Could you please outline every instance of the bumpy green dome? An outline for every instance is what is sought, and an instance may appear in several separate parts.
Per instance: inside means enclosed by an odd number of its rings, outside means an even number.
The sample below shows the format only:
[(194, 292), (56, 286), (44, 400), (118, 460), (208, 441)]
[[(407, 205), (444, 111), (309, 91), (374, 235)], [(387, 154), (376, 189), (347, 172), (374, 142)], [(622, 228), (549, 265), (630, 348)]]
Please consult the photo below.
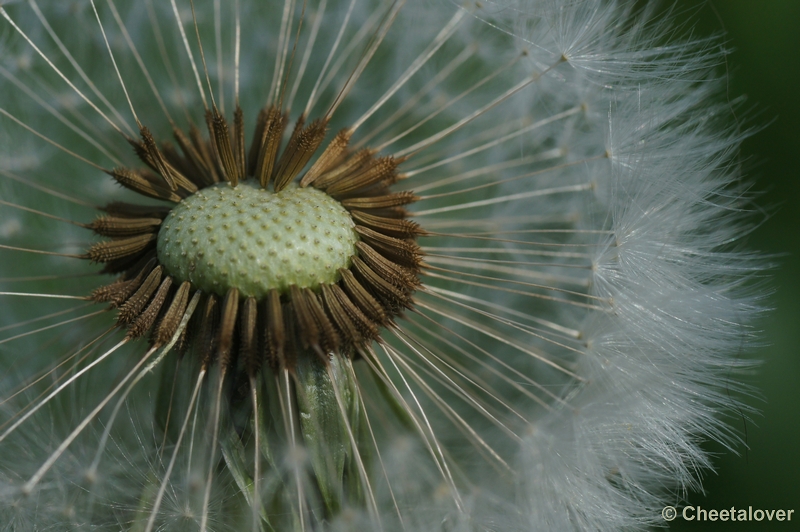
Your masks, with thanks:
[(323, 192), (312, 188), (289, 187), (276, 194), (260, 187), (257, 182), (245, 181), (234, 188), (228, 183), (222, 183), (203, 189), (180, 202), (165, 219), (158, 235), (158, 258), (169, 274), (181, 281), (188, 281), (201, 290), (223, 295), (231, 288), (237, 288), (242, 296), (264, 297), (273, 288), (285, 293), (291, 285), (313, 289), (322, 284), (336, 282), (339, 278), (338, 269), (349, 267), (358, 239), (351, 216), (338, 202)]

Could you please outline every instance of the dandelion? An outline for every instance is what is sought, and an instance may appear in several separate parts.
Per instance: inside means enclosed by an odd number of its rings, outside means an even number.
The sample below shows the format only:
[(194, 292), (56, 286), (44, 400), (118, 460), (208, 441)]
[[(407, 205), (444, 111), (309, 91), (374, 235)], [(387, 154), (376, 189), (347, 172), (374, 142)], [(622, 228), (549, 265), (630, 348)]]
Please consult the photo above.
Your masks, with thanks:
[(14, 530), (610, 530), (662, 524), (660, 508), (697, 483), (697, 472), (711, 463), (698, 445), (705, 437), (735, 444), (735, 434), (720, 417), (731, 408), (731, 376), (759, 305), (746, 280), (761, 266), (757, 257), (735, 247), (747, 202), (733, 158), (742, 135), (730, 124), (729, 107), (715, 104), (714, 69), (723, 58), (715, 42), (676, 40), (668, 19), (612, 2), (437, 3), (355, 0), (300, 2), (100, 0), (48, 3), (31, 0), (0, 6), (3, 21), (2, 102), (2, 319), (0, 345), (0, 519)]

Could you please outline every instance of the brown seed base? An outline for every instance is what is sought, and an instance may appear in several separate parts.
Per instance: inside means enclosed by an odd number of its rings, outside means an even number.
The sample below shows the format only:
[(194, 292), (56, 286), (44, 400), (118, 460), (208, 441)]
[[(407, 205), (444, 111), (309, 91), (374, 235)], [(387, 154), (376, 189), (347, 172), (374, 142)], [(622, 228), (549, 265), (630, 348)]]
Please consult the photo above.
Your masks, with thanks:
[[(413, 307), (413, 292), (418, 288), (422, 254), (415, 239), (425, 232), (408, 217), (404, 207), (418, 199), (410, 192), (391, 193), (390, 187), (401, 177), (397, 172), (399, 161), (390, 156), (376, 158), (374, 150), (349, 151), (350, 130), (343, 130), (334, 137), (300, 180), (300, 187), (313, 186), (340, 202), (349, 211), (360, 239), (350, 268), (339, 270), (340, 280), (315, 290), (293, 286), (285, 294), (273, 289), (265, 299), (241, 298), (234, 287), (222, 298), (206, 293), (176, 344), (182, 352), (191, 347), (205, 363), (228, 367), (237, 357), (252, 376), (266, 362), (272, 369), (293, 368), (298, 353), (312, 351), (325, 361), (332, 354), (357, 355), (361, 348), (380, 337), (380, 329), (391, 324), (405, 310)], [(326, 120), (316, 120), (307, 125), (301, 116), (284, 150), (278, 155), (289, 116), (273, 106), (260, 111), (249, 150), (246, 156), (242, 109), (235, 110), (233, 132), (216, 109), (207, 113), (208, 141), (195, 126), (186, 133), (176, 128), (173, 132), (177, 146), (166, 142), (159, 146), (146, 128), (141, 127), (141, 140), (128, 139), (146, 168), (118, 168), (107, 171), (121, 185), (147, 197), (175, 203), (216, 182), (227, 181), (234, 186), (249, 176), (279, 192), (297, 178), (323, 143), (327, 129)], [(189, 282), (168, 276), (156, 257), (157, 232), (171, 208), (115, 202), (104, 207), (105, 214), (88, 226), (97, 234), (110, 239), (91, 246), (84, 258), (105, 264), (104, 273), (121, 273), (117, 281), (96, 289), (90, 297), (97, 302), (110, 302), (118, 311), (118, 326), (127, 328), (127, 337), (136, 338), (149, 334), (153, 346), (164, 346), (175, 335), (191, 297), (198, 291)]]

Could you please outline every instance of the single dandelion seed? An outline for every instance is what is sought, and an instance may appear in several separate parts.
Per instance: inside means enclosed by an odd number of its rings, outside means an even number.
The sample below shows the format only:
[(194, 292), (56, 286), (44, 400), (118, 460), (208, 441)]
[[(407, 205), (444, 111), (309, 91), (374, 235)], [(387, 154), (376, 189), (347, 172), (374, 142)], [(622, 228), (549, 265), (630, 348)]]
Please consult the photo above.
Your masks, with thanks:
[(0, 519), (14, 529), (105, 530), (615, 530), (660, 524), (660, 507), (691, 485), (709, 461), (698, 445), (704, 436), (735, 444), (736, 435), (717, 416), (735, 404), (728, 393), (758, 305), (745, 280), (762, 265), (758, 257), (730, 248), (742, 231), (736, 215), (748, 205), (731, 161), (742, 135), (726, 124), (727, 106), (713, 104), (712, 72), (722, 55), (706, 42), (675, 41), (669, 21), (615, 2), (425, 3), (359, 0), (286, 1), (274, 6), (242, 0), (90, 0), (43, 5), (32, 0), (0, 6), (4, 27), (0, 225), (4, 309), (0, 329)]

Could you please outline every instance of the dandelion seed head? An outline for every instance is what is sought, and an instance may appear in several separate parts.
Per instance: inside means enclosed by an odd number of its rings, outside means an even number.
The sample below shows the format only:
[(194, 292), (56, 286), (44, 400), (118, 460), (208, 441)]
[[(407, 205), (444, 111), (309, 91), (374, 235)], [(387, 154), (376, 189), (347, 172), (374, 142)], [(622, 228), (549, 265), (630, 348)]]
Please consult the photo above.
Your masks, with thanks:
[[(715, 42), (684, 39), (667, 17), (613, 2), (485, 2), (467, 5), (335, 0), (306, 3), (100, 1), (42, 4), (32, 1), (3, 5), (2, 132), (13, 146), (0, 164), (2, 297), (10, 299), (0, 322), (0, 502), (19, 529), (275, 530), (615, 530), (659, 525), (662, 503), (692, 487), (710, 460), (699, 445), (706, 437), (734, 446), (738, 438), (721, 415), (733, 405), (738, 354), (751, 343), (749, 324), (760, 311), (748, 278), (763, 265), (757, 255), (740, 249), (749, 196), (742, 186), (734, 155), (745, 133), (730, 125), (730, 105), (717, 105), (715, 68), (724, 56)], [(45, 511), (36, 504), (43, 498), (60, 501)]]

